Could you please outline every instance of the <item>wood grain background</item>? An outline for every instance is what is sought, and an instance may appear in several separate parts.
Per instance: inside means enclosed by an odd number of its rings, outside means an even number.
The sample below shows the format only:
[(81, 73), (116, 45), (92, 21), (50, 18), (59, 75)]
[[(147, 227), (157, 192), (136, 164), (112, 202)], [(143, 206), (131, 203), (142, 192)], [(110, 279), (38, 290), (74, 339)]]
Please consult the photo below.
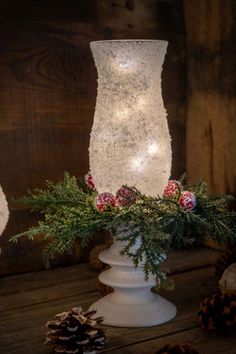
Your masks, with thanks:
[[(225, 7), (220, 4), (220, 0), (208, 0), (200, 2), (201, 7), (196, 0), (113, 0), (47, 0), (43, 1), (25, 0), (0, 0), (0, 182), (8, 198), (11, 214), (7, 229), (1, 239), (0, 275), (39, 269), (43, 267), (41, 252), (45, 245), (40, 237), (34, 242), (22, 239), (17, 245), (9, 244), (9, 235), (22, 231), (37, 221), (39, 215), (32, 215), (10, 199), (23, 195), (27, 189), (43, 185), (45, 179), (59, 180), (65, 170), (82, 177), (87, 171), (89, 166), (88, 155), (89, 135), (92, 125), (96, 94), (96, 72), (89, 46), (89, 41), (101, 39), (143, 38), (164, 39), (169, 41), (169, 48), (164, 67), (163, 78), (163, 98), (167, 110), (173, 150), (173, 163), (172, 176), (177, 178), (187, 169), (191, 180), (201, 176), (209, 182), (211, 190), (222, 192), (235, 192), (235, 171), (233, 165), (233, 157), (235, 150), (234, 130), (235, 122), (233, 115), (235, 108), (235, 62), (233, 37), (235, 33), (235, 1), (227, 0)], [(73, 255), (58, 258), (54, 264), (65, 264), (85, 259), (86, 254), (77, 244)], [(212, 30), (208, 32), (208, 23)]]
[(188, 88), (187, 126), (187, 169), (190, 180), (203, 177), (209, 185), (211, 192), (224, 193), (236, 195), (236, 118), (236, 33), (236, 0), (208, 0), (204, 1), (192, 0), (184, 0), (184, 7), (186, 27)]

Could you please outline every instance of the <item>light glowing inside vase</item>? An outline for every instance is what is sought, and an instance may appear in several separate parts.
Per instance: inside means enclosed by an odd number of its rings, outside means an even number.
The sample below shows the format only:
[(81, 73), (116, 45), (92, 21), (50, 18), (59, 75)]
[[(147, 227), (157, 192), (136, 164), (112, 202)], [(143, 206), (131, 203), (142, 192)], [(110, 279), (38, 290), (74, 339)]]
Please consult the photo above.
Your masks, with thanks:
[(116, 41), (99, 41), (90, 43), (98, 74), (98, 89), (93, 128), (92, 128), (89, 151), (90, 155), (90, 167), (98, 192), (111, 192), (115, 194), (120, 187), (125, 184), (132, 186), (134, 185), (144, 193), (148, 195), (161, 195), (170, 176), (171, 164), (171, 147), (165, 109), (163, 103), (161, 91), (161, 79), (162, 67), (167, 47), (167, 41), (148, 40), (120, 40)]

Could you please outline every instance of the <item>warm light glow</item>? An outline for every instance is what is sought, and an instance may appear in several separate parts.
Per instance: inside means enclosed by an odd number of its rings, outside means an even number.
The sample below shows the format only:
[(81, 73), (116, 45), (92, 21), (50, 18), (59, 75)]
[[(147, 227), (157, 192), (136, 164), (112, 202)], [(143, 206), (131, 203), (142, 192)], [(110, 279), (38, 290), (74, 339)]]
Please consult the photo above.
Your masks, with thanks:
[(130, 69), (132, 67), (133, 63), (131, 60), (127, 59), (128, 60), (123, 59), (122, 61), (122, 59), (119, 61), (118, 62), (119, 69), (124, 70)]
[(129, 112), (130, 111), (126, 108), (119, 108), (119, 110), (118, 108), (116, 112), (115, 110), (115, 118), (119, 121), (121, 121), (128, 118)]
[(151, 155), (153, 155), (157, 153), (159, 149), (158, 150), (158, 145), (154, 142), (152, 143), (148, 146), (148, 153)]
[(133, 158), (132, 161), (132, 166), (133, 170), (137, 172), (141, 170), (144, 166), (144, 158), (143, 158), (139, 156), (140, 157)]
[(137, 100), (137, 107), (140, 109), (145, 109), (146, 101), (144, 98), (145, 97), (139, 97)]
[(168, 42), (152, 40), (119, 40), (115, 41), (99, 41), (90, 43), (98, 73), (98, 91), (94, 121), (90, 142), (90, 167), (98, 192), (110, 192), (115, 193), (123, 184), (134, 185), (147, 195), (162, 195), (165, 186), (170, 176), (171, 162), (171, 149), (165, 109), (163, 105), (161, 90), (161, 77), (162, 67)]
[(115, 58), (112, 58), (111, 65), (112, 66), (114, 70), (116, 70), (120, 72), (120, 74), (124, 73), (128, 73), (135, 69), (135, 63), (133, 59), (129, 58), (124, 54), (125, 55), (119, 55)]

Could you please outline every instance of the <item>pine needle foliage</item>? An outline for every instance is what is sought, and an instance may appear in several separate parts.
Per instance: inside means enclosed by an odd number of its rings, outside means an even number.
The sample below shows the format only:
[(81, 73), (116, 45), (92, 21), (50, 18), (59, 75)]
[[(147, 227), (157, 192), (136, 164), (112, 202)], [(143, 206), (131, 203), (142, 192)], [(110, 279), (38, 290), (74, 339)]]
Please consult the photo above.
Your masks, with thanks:
[(194, 242), (198, 242), (203, 239), (212, 239), (221, 243), (225, 241), (231, 244), (236, 243), (236, 213), (229, 210), (228, 205), (233, 198), (229, 196), (207, 195), (207, 185), (201, 181), (195, 184), (185, 186), (186, 190), (193, 192), (196, 198), (196, 207), (192, 210), (186, 210), (178, 202), (181, 190), (175, 197), (170, 198), (157, 196), (153, 197), (142, 194), (136, 187), (125, 186), (136, 196), (136, 202), (121, 208), (107, 206), (102, 212), (97, 209), (95, 203), (97, 192), (89, 190), (85, 185), (65, 172), (63, 180), (56, 183), (47, 180), (45, 189), (35, 189), (29, 192), (20, 202), (30, 207), (32, 211), (38, 211), (45, 217), (35, 226), (26, 231), (11, 237), (11, 241), (16, 242), (19, 238), (24, 236), (32, 239), (41, 233), (49, 242), (44, 254), (46, 263), (49, 264), (49, 260), (58, 253), (70, 252), (73, 248), (75, 239), (79, 238), (83, 247), (88, 244), (96, 231), (103, 229), (109, 230), (116, 238), (125, 242), (121, 253), (130, 257), (135, 266), (142, 266), (146, 279), (151, 275), (156, 276), (160, 285), (168, 283), (166, 272), (160, 267), (169, 249), (180, 249)]

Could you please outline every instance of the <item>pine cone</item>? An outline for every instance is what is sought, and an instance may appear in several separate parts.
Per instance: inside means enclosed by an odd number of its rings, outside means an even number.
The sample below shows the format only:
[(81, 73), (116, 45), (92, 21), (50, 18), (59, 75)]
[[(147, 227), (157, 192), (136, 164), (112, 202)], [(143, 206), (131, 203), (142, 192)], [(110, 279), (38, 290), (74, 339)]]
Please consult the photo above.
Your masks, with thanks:
[(236, 294), (228, 294), (216, 293), (211, 296), (203, 300), (200, 305), (200, 310), (198, 314), (198, 317), (201, 327), (210, 333), (221, 332), (225, 334), (229, 334), (236, 331)]
[(105, 267), (105, 265), (98, 257), (100, 252), (108, 248), (106, 244), (99, 244), (101, 245), (97, 245), (90, 251), (89, 258), (89, 262), (92, 269), (100, 271), (101, 270)]
[(113, 243), (113, 237), (111, 233), (107, 233), (105, 237), (105, 243), (107, 246), (107, 248), (111, 247), (111, 246)]
[(108, 294), (113, 292), (114, 290), (113, 288), (109, 286), (104, 284), (105, 283), (100, 282), (99, 278), (97, 281), (97, 286), (96, 286), (98, 291), (99, 291), (102, 296), (106, 296)]
[(171, 344), (167, 344), (156, 353), (157, 354), (200, 354), (197, 350), (193, 348), (189, 345), (187, 344), (181, 345)]
[(100, 317), (94, 319), (90, 318), (97, 312), (93, 311), (82, 312), (82, 309), (79, 307), (56, 315), (54, 320), (48, 321), (45, 326), (51, 330), (46, 333), (46, 340), (45, 344), (49, 344), (54, 346), (54, 353), (68, 353), (72, 354), (95, 353), (103, 347), (106, 341), (106, 337), (102, 329), (101, 329), (96, 326), (104, 320)]
[(227, 247), (223, 253), (218, 259), (215, 265), (215, 273), (218, 278), (222, 278), (221, 277), (225, 269), (230, 265), (235, 262), (236, 262), (236, 244), (235, 246)]
[(234, 263), (232, 263), (229, 267), (225, 269), (222, 276), (219, 281), (219, 285), (220, 287), (221, 293), (226, 294), (236, 294), (236, 262)]

